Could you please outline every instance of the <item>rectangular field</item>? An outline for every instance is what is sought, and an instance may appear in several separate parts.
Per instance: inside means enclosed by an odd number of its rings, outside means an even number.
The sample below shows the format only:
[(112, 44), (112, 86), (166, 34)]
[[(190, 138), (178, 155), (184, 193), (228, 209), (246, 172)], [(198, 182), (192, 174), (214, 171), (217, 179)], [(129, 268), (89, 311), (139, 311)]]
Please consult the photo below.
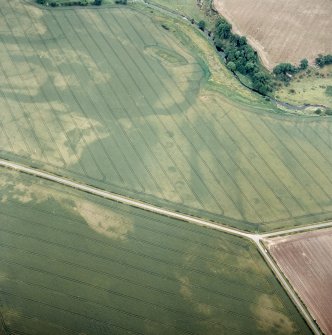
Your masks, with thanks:
[(175, 210), (203, 217), (251, 231), (264, 231), (331, 218), (332, 204), (332, 154), (331, 139), (332, 123), (330, 118), (307, 118), (281, 114), (271, 104), (243, 89), (222, 66), (213, 48), (202, 35), (189, 24), (162, 16), (143, 7), (122, 7), (42, 9), (20, 0), (7, 1), (0, 0), (0, 43), (0, 155), (4, 158), (30, 165), (93, 185)]
[(107, 335), (112, 334), (176, 335), (180, 334), (231, 335), (235, 334), (252, 335), (310, 335), (310, 331), (252, 243), (243, 239), (139, 210), (89, 195), (27, 175), (0, 169), (0, 311), (8, 334), (58, 335), (63, 334)]
[(332, 335), (332, 261), (332, 228), (315, 231), (271, 239), (266, 242), (269, 251), (294, 288), (297, 293), (307, 307), (309, 311), (320, 327), (324, 334), (328, 335)]

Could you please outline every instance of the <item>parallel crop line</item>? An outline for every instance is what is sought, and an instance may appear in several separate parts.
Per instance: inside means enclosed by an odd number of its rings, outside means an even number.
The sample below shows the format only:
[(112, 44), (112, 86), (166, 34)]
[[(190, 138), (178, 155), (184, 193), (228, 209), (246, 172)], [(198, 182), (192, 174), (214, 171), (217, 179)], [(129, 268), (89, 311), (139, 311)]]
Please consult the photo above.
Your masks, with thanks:
[[(235, 182), (239, 189), (240, 193), (242, 193), (243, 194), (245, 198), (247, 198), (248, 204), (250, 204), (253, 210), (255, 211), (255, 207), (247, 197), (246, 194), (241, 190), (240, 186), (233, 180), (233, 182)], [(245, 174), (243, 173), (244, 178), (248, 181), (251, 186), (256, 190), (263, 202), (265, 201), (264, 197), (260, 194), (253, 183), (245, 177)], [(209, 128), (209, 134), (211, 134), (215, 137), (217, 142), (219, 142), (220, 146), (222, 146), (222, 144), (218, 138), (215, 135), (214, 131), (212, 130), (208, 127), (206, 122), (204, 120), (204, 124), (205, 122), (207, 128)], [(220, 160), (216, 157), (218, 157), (218, 153), (215, 153), (216, 159), (220, 166), (224, 169), (224, 167)], [(214, 152), (205, 141), (201, 136), (200, 136), (202, 140), (209, 149), (210, 152)], [(172, 77), (171, 79), (176, 87), (177, 85), (177, 87), (180, 92), (180, 88), (174, 80)], [(205, 113), (199, 113), (199, 111), (193, 106), (192, 108), (201, 116), (202, 114), (205, 115)], [(189, 105), (190, 105), (184, 93), (183, 98), (183, 99), (187, 101), (189, 107)], [(205, 107), (206, 109), (207, 115), (210, 115), (209, 111), (207, 107)], [(199, 134), (199, 131), (195, 128), (197, 133)], [(187, 121), (190, 122), (190, 121), (187, 117)], [(239, 166), (239, 170), (242, 171), (242, 170)], [(232, 159), (232, 156), (229, 157)], [(230, 173), (229, 176), (230, 178)]]
[[(36, 104), (33, 94), (31, 94), (29, 87), (29, 85), (26, 85), (27, 90), (30, 92), (30, 98), (35, 108), (35, 111), (38, 112), (39, 117), (43, 124), (45, 128), (48, 132), (52, 142), (55, 146), (60, 158), (62, 158), (62, 161), (65, 166), (65, 160), (64, 160), (60, 150), (52, 134), (50, 129), (44, 119), (42, 114)], [(30, 69), (29, 73), (33, 75), (35, 82), (39, 84), (40, 88), (40, 90), (42, 93), (46, 103), (50, 106), (50, 102), (46, 99), (42, 86), (38, 80), (36, 75), (34, 71), (32, 69), (30, 63), (27, 59), (27, 57), (20, 47), (18, 43), (17, 45), (19, 48), (22, 55), (24, 55), (25, 60), (28, 65)], [(31, 44), (30, 40), (30, 36), (26, 34), (24, 30), (23, 30), (27, 41), (28, 41), (31, 48), (33, 50), (32, 44)], [(17, 18), (16, 13), (15, 11), (11, 11), (16, 14), (14, 14), (13, 13), (19, 26), (20, 24)], [(22, 77), (22, 83), (26, 83), (25, 82)], [(13, 61), (13, 64), (15, 64), (15, 61)], [(13, 32), (12, 35), (14, 35)]]
[[(57, 277), (70, 282), (77, 283), (84, 286), (89, 287), (98, 291), (105, 292), (112, 294), (119, 297), (124, 299), (133, 300), (140, 303), (153, 306), (153, 308), (158, 308), (162, 310), (166, 310), (177, 315), (185, 315), (190, 318), (194, 317), (199, 320), (206, 321), (206, 318), (200, 318), (196, 315), (194, 316), (186, 311), (177, 309), (171, 307), (158, 304), (136, 297), (119, 292), (106, 288), (91, 283), (66, 276), (36, 268), (32, 266), (24, 265), (20, 263), (14, 261), (10, 261), (4, 260), (0, 258), (0, 263), (10, 264), (11, 266), (15, 265), (28, 270), (29, 271), (33, 271), (38, 273), (42, 273), (52, 277)], [(221, 308), (223, 312), (236, 315), (240, 317), (243, 317), (256, 320), (255, 318), (250, 316), (239, 313), (234, 311)], [(278, 311), (278, 309), (273, 309), (266, 307), (263, 309), (274, 311)], [(214, 324), (223, 324), (219, 322), (215, 322)], [(256, 302), (252, 302), (252, 304), (258, 305)], [(243, 302), (247, 300), (242, 299)], [(261, 303), (259, 306), (261, 307)]]
[[(155, 224), (156, 223), (164, 225), (168, 227), (172, 227), (172, 229), (181, 230), (194, 233), (195, 235), (199, 235), (225, 243), (231, 244), (240, 248), (246, 247), (241, 243), (237, 243), (228, 239), (224, 237), (219, 237), (217, 238), (208, 234), (201, 232), (197, 232), (197, 230), (190, 229), (190, 225), (188, 228), (181, 227), (177, 224), (166, 223), (159, 219), (155, 218), (151, 218), (151, 215), (145, 215), (141, 213), (135, 213), (135, 217), (139, 217), (143, 218), (147, 221), (151, 222), (148, 227), (144, 226), (142, 222), (139, 223), (139, 229), (152, 232), (160, 235), (169, 237), (183, 241), (191, 243), (196, 246), (200, 245), (206, 248), (210, 249), (214, 251), (221, 251), (225, 253), (229, 253), (231, 255), (238, 255), (238, 251), (236, 252), (232, 252), (222, 247), (214, 247), (208, 244), (202, 243), (200, 239), (191, 239), (180, 237), (176, 234), (172, 234), (156, 229), (151, 228), (151, 224)], [(53, 211), (49, 211), (38, 209), (35, 207), (31, 207), (7, 198), (6, 203), (9, 202), (14, 206), (28, 208), (33, 210), (37, 212), (58, 217), (75, 224), (80, 224), (85, 225), (80, 220), (67, 217), (62, 215), (58, 213), (56, 215)], [(128, 215), (132, 215), (132, 212), (122, 209), (117, 208), (115, 210)], [(131, 236), (127, 236), (128, 240), (132, 238)], [(242, 257), (246, 257), (243, 254)], [(136, 239), (137, 241), (140, 239)]]
[[(321, 186), (307, 170), (303, 165), (299, 159), (292, 153), (288, 147), (280, 137), (281, 136), (277, 136), (275, 131), (271, 130), (271, 127), (262, 120), (262, 121), (271, 132), (284, 149), (289, 153), (289, 156), (293, 158), (302, 169), (312, 180), (321, 190), (324, 194), (328, 196), (326, 192)], [(292, 143), (293, 143), (298, 146), (301, 152), (311, 160), (306, 152), (300, 147), (295, 139), (297, 137), (293, 136), (295, 137), (291, 137)], [(289, 135), (285, 130), (284, 126), (279, 124), (279, 129), (282, 129), (285, 135), (289, 137)], [(294, 177), (305, 190), (307, 191), (305, 187), (302, 185), (301, 180), (299, 180), (294, 174)], [(314, 201), (316, 201), (316, 204), (319, 206), (318, 202), (315, 199), (311, 194), (312, 193), (308, 192), (306, 193), (311, 196)]]
[[(95, 239), (89, 238), (84, 235), (67, 231), (63, 229), (56, 228), (45, 226), (44, 225), (30, 220), (26, 220), (29, 224), (42, 226), (50, 230), (58, 231), (66, 233), (72, 235), (76, 235), (85, 238), (82, 240), (90, 240), (94, 242), (99, 244), (106, 245), (111, 248), (121, 250), (125, 254), (134, 255), (140, 258), (149, 260), (155, 262), (159, 265), (160, 263), (163, 267), (164, 264), (176, 267), (182, 270), (190, 272), (196, 273), (204, 277), (209, 277), (217, 279), (220, 277), (216, 274), (212, 273), (208, 273), (204, 271), (190, 267), (185, 266), (155, 257), (156, 256), (151, 256), (138, 251), (132, 250), (127, 249), (119, 246), (116, 247), (112, 245)], [(33, 237), (32, 235), (19, 233), (14, 230), (14, 231), (2, 228), (0, 228), (0, 231), (4, 231), (9, 233), (23, 235), (32, 239), (40, 240), (46, 243), (57, 245), (59, 245), (51, 241), (38, 237)], [(234, 285), (241, 286), (242, 284), (229, 279), (225, 279), (222, 281)], [(247, 285), (256, 290), (262, 292), (266, 292), (259, 287), (251, 285)], [(115, 259), (111, 257), (107, 256), (101, 256), (98, 258), (104, 259), (108, 259), (115, 262)], [(234, 268), (224, 264), (230, 271), (235, 272)], [(82, 253), (82, 249), (71, 247), (75, 250)], [(84, 252), (88, 254), (95, 255), (94, 253)], [(253, 274), (249, 272), (242, 271), (248, 274)], [(61, 242), (60, 245), (65, 246)], [(13, 216), (12, 217), (17, 219), (17, 217)], [(9, 216), (8, 214), (5, 215)]]
[[(92, 300), (78, 296), (66, 293), (47, 286), (36, 283), (31, 282), (21, 279), (9, 278), (11, 277), (0, 275), (0, 277), (7, 279), (14, 282), (26, 284), (27, 285), (36, 286), (43, 289), (55, 292), (57, 294), (76, 299), (81, 300), (89, 304), (94, 304), (108, 309), (112, 309), (124, 314), (132, 316), (136, 318), (148, 320), (162, 325), (166, 325), (176, 329), (180, 329), (168, 323), (159, 322), (156, 320), (150, 319), (143, 315), (139, 315), (116, 307), (115, 306), (102, 304)], [(211, 306), (219, 309), (222, 313), (235, 315), (238, 317), (242, 317), (247, 319), (259, 321), (260, 319), (250, 315), (241, 314), (241, 313), (233, 311), (223, 308), (220, 306)], [(190, 317), (195, 317), (196, 320), (207, 321), (210, 319), (208, 318), (194, 316), (183, 311), (182, 310), (181, 314), (186, 314)], [(208, 323), (215, 325), (225, 325), (217, 320), (216, 322)], [(190, 331), (184, 331), (187, 333), (192, 334)], [(185, 322), (185, 320), (181, 320), (181, 322)]]
[[(173, 164), (177, 167), (178, 172), (182, 175), (182, 179), (186, 182), (187, 185), (190, 190), (195, 196), (200, 205), (204, 208), (204, 202), (201, 200), (196, 191), (191, 188), (189, 182), (182, 172), (181, 168), (179, 168), (177, 163), (173, 158), (172, 160)], [(180, 146), (175, 140), (173, 140), (182, 156), (200, 181), (204, 186), (204, 183), (197, 172), (192, 165), (190, 161), (186, 156)], [(148, 100), (146, 100), (147, 105), (148, 103), (149, 108), (159, 121), (167, 133), (168, 128), (165, 125), (160, 119), (157, 113), (156, 113)], [(105, 38), (105, 42), (110, 48), (124, 66), (123, 62), (114, 49)], [(140, 88), (134, 77), (131, 75), (130, 71), (126, 69), (128, 74), (136, 84), (136, 86), (139, 91), (143, 96), (143, 93)], [(165, 106), (165, 110), (179, 129), (178, 123), (175, 123), (174, 119), (168, 112), (168, 110)], [(171, 158), (172, 155), (168, 153), (164, 145), (160, 143), (163, 147), (165, 152)], [(211, 197), (215, 200), (215, 204), (221, 209), (218, 204), (214, 196), (210, 192)], [(155, 91), (155, 96), (160, 103), (163, 104), (159, 99), (159, 98)], [(156, 134), (152, 126), (147, 122), (151, 130)], [(148, 85), (153, 89), (150, 85), (149, 80), (148, 82), (144, 75), (143, 75)], [(140, 69), (136, 65), (136, 68)], [(207, 190), (209, 193), (208, 189)]]
[(132, 333), (138, 334), (140, 335), (144, 335), (143, 333), (135, 332), (133, 330), (108, 322), (84, 315), (80, 313), (69, 310), (64, 308), (40, 301), (39, 300), (26, 297), (10, 292), (5, 291), (1, 289), (0, 288), (0, 293), (3, 294), (16, 297), (20, 299), (21, 299), (35, 303), (55, 309), (63, 311), (63, 312), (71, 314), (82, 318), (88, 320), (99, 323), (112, 325), (113, 326), (117, 328), (123, 329)]
[[(204, 159), (199, 154), (197, 149), (194, 145), (189, 139), (187, 135), (185, 135), (180, 127), (179, 129), (181, 133), (185, 136), (189, 144), (191, 144), (195, 149), (196, 153), (200, 156), (201, 160), (201, 161), (208, 169), (211, 174), (217, 182), (223, 189), (224, 194), (227, 194), (230, 201), (233, 202), (234, 205), (236, 209), (236, 205), (235, 202), (232, 198), (227, 191), (220, 182), (219, 180), (210, 168), (206, 163)], [(174, 103), (187, 120), (188, 124), (191, 124), (192, 128), (205, 144), (207, 143), (205, 141), (195, 127), (193, 126), (191, 122), (186, 116), (184, 111), (180, 108), (170, 92), (168, 92), (169, 94), (173, 99)], [(146, 63), (147, 67), (150, 68), (151, 71), (161, 83), (163, 83), (164, 88), (166, 89), (166, 87), (163, 81), (152, 68), (149, 64)], [(166, 71), (165, 70), (165, 75), (171, 80), (172, 80), (175, 86), (180, 90), (176, 83)], [(132, 28), (135, 32), (136, 33), (138, 38), (140, 38), (139, 34), (137, 33), (133, 27)], [(205, 186), (208, 190), (208, 186), (204, 183), (202, 179), (201, 178), (202, 183), (206, 185)], [(186, 96), (182, 96), (184, 101), (185, 99), (186, 101)], [(128, 21), (128, 25), (132, 25), (130, 21)], [(188, 103), (188, 107), (190, 105), (189, 101)], [(210, 189), (209, 192), (211, 192)]]
[[(86, 170), (81, 161), (77, 155), (74, 145), (68, 136), (65, 130), (64, 130), (62, 122), (59, 119), (57, 114), (56, 112), (54, 116), (57, 121), (58, 124), (62, 130), (62, 132), (70, 146), (71, 150), (71, 153), (75, 156), (76, 160), (80, 166), (85, 175), (87, 174)], [(65, 106), (66, 106), (58, 90), (58, 88), (53, 85), (53, 91), (57, 94), (59, 101), (61, 101), (64, 107)], [(43, 61), (41, 57), (35, 57), (38, 59), (39, 63), (46, 73), (48, 73), (47, 68)], [(48, 48), (46, 46), (44, 39), (42, 39), (40, 33), (39, 35), (40, 39), (42, 42), (44, 46), (46, 52), (48, 52)], [(46, 98), (46, 94), (43, 88), (43, 85), (40, 85), (40, 90)], [(27, 16), (28, 16), (35, 27), (34, 22), (27, 10), (26, 12)], [(68, 110), (67, 113), (73, 121), (73, 118), (69, 112)], [(76, 174), (81, 175), (77, 170)], [(59, 73), (59, 69), (57, 67), (57, 73)], [(49, 103), (49, 99), (44, 100)], [(66, 168), (67, 171), (70, 171), (67, 167)], [(80, 129), (77, 130), (81, 133)], [(34, 30), (38, 32), (38, 29)], [(54, 60), (54, 64), (56, 64), (55, 62)], [(52, 103), (50, 103), (51, 105), (52, 107)], [(29, 40), (29, 38), (26, 39)]]

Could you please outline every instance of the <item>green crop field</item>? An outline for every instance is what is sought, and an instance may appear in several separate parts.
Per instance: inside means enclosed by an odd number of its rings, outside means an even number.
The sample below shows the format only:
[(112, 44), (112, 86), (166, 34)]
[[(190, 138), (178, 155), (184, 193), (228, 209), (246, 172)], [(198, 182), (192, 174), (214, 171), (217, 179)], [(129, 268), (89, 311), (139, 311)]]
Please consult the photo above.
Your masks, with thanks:
[(160, 216), (95, 197), (34, 177), (1, 168), (0, 173), (0, 308), (2, 315), (2, 334), (32, 334), (36, 335), (83, 334), (99, 335), (120, 334), (217, 334), (269, 334), (274, 335), (311, 334), (305, 323), (251, 242), (240, 238)]
[(21, 0), (1, 1), (0, 43), (0, 157), (30, 165), (93, 185), (175, 210), (203, 217), (251, 231), (264, 231), (331, 218), (332, 202), (332, 177), (331, 118), (308, 118), (282, 114), (269, 103), (242, 88), (220, 63), (213, 48), (200, 32), (184, 21), (166, 17), (141, 5), (120, 7), (43, 9)]

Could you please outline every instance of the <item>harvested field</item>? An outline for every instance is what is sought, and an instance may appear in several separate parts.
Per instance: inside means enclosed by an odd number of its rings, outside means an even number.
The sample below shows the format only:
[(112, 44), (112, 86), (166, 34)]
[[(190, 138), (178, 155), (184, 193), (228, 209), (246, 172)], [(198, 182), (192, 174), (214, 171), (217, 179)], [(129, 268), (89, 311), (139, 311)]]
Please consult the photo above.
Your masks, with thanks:
[(203, 38), (201, 33), (183, 20), (170, 19), (142, 7), (63, 8), (54, 10), (41, 9), (19, 0), (8, 1), (0, 0), (1, 30), (0, 69), (0, 153), (1, 157), (50, 171), (76, 180), (165, 207), (253, 231), (264, 231), (327, 219), (332, 216), (332, 177), (329, 172), (332, 166), (332, 119), (304, 118), (282, 114), (269, 103), (242, 87), (223, 67), (213, 47)]
[(241, 35), (245, 35), (258, 52), (264, 64), (267, 68), (271, 69), (277, 64), (283, 62), (288, 62), (296, 64), (303, 58), (313, 61), (319, 53), (327, 54), (332, 52), (332, 2), (329, 0), (298, 0), (294, 1), (282, 0), (214, 0), (214, 4), (219, 13), (232, 23), (234, 31)]
[(270, 239), (266, 243), (269, 251), (294, 288), (297, 293), (307, 307), (309, 311), (320, 327), (324, 334), (332, 335), (332, 273), (332, 228), (317, 231)]
[(202, 335), (238, 335), (311, 335), (309, 329), (251, 242), (232, 236), (136, 209), (106, 200), (20, 173), (0, 169), (0, 311), (8, 334), (59, 335), (73, 334), (100, 335), (121, 334), (168, 335)]

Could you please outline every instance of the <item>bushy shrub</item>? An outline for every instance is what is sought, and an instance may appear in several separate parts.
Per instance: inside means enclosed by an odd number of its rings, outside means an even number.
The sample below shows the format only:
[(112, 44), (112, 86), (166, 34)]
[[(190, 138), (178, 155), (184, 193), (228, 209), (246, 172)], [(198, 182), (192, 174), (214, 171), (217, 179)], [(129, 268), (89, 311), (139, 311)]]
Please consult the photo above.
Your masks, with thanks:
[(300, 64), (299, 69), (303, 71), (304, 70), (308, 68), (308, 60), (306, 59), (302, 59), (300, 62)]
[(206, 22), (203, 20), (202, 20), (198, 22), (198, 28), (203, 31), (204, 31), (206, 26)]

